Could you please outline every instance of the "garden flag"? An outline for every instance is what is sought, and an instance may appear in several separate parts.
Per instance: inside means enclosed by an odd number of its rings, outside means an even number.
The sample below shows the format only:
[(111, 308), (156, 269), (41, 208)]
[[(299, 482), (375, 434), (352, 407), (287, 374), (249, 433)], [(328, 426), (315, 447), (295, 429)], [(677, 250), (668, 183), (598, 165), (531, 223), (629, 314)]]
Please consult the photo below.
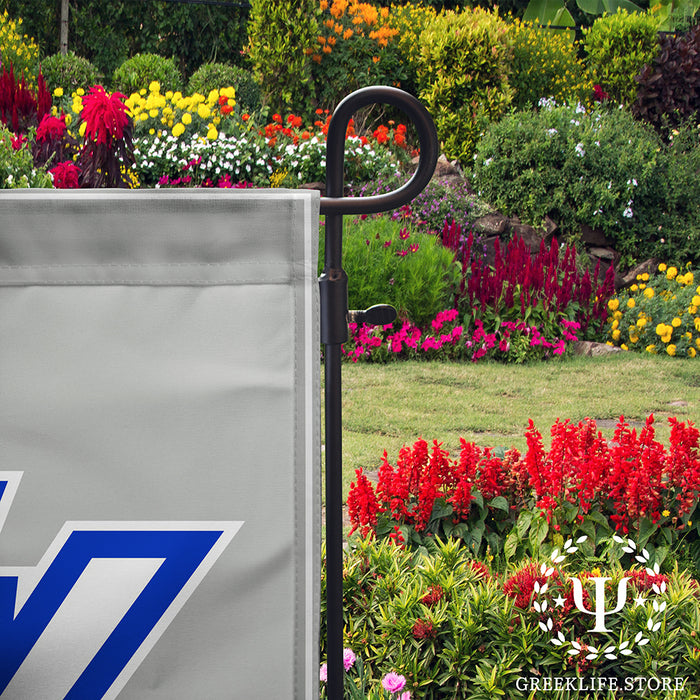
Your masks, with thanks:
[(11, 190), (0, 195), (0, 698), (4, 700), (194, 700), (310, 699), (318, 696), (320, 409), (317, 256), (319, 201), (318, 192), (273, 190), (93, 190), (71, 191)]

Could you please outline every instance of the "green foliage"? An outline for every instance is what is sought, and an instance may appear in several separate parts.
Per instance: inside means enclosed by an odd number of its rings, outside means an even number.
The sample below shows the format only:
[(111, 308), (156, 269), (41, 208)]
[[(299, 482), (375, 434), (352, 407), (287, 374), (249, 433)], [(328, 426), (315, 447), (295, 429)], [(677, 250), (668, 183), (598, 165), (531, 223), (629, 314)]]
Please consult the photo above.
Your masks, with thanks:
[(263, 103), (278, 113), (293, 111), (306, 114), (310, 112), (314, 95), (311, 73), (311, 56), (318, 34), (318, 7), (315, 0), (281, 0), (275, 3), (264, 0), (252, 0), (248, 28), (248, 43), (246, 51), (255, 75), (262, 89)]
[(536, 106), (541, 98), (553, 97), (556, 101), (585, 102), (593, 88), (591, 80), (587, 76), (585, 65), (578, 56), (578, 46), (571, 32), (539, 27), (530, 22), (522, 22), (517, 20), (509, 27), (513, 40), (513, 57), (509, 81), (515, 92), (512, 105), (519, 109), (523, 109)]
[(599, 17), (589, 29), (584, 30), (584, 44), (589, 72), (594, 82), (600, 84), (613, 100), (628, 105), (634, 102), (637, 92), (637, 86), (635, 79), (644, 66), (652, 63), (659, 50), (657, 38), (658, 20), (653, 14), (637, 12), (630, 13), (621, 8), (616, 14)]
[(44, 169), (35, 167), (34, 162), (30, 148), (26, 144), (16, 149), (13, 146), (14, 134), (0, 124), (0, 188), (5, 189), (33, 188), (37, 187), (52, 188), (51, 178)]
[[(391, 542), (359, 541), (345, 555), (343, 584), (345, 619), (345, 646), (356, 652), (364, 684), (393, 670), (405, 676), (411, 696), (425, 700), (490, 700), (494, 698), (564, 700), (571, 697), (567, 689), (524, 691), (523, 680), (554, 677), (587, 678), (605, 676), (621, 679), (639, 677), (678, 677), (685, 680), (684, 699), (697, 698), (698, 660), (695, 637), (699, 620), (698, 586), (686, 573), (677, 570), (653, 580), (664, 581), (663, 594), (628, 584), (628, 598), (642, 593), (649, 602), (640, 606), (629, 600), (606, 634), (592, 633), (592, 616), (583, 614), (570, 602), (562, 607), (542, 609), (542, 602), (561, 595), (571, 602), (572, 582), (566, 571), (568, 562), (558, 565), (547, 578), (540, 567), (547, 559), (524, 561), (508, 569), (501, 578), (494, 575), (489, 566), (473, 558), (455, 542), (437, 540), (418, 553), (398, 548)], [(674, 696), (661, 691), (651, 693), (634, 688), (624, 693), (630, 700), (669, 700)], [(614, 588), (626, 573), (618, 565), (592, 575), (606, 577)], [(601, 651), (627, 640), (630, 652), (608, 661)], [(588, 660), (578, 656), (572, 642), (577, 641), (598, 647)], [(347, 673), (346, 683), (358, 683), (355, 667)], [(658, 594), (665, 605), (661, 613), (652, 606)], [(325, 578), (322, 573), (322, 621), (325, 613)], [(582, 692), (576, 696), (588, 700), (601, 695)], [(647, 628), (649, 618), (660, 626), (653, 632)], [(553, 631), (548, 631), (547, 620), (552, 620)], [(637, 563), (635, 576), (642, 574)], [(548, 591), (540, 589), (546, 581)], [(325, 635), (322, 627), (322, 650)]]
[(700, 296), (697, 286), (700, 281), (700, 270), (679, 273), (678, 268), (661, 263), (659, 267), (659, 273), (651, 277), (647, 273), (638, 275), (637, 280), (628, 290), (624, 290), (615, 298), (610, 300), (611, 312), (608, 328), (610, 342), (629, 350), (644, 351), (654, 354), (658, 353), (681, 357), (696, 357), (700, 352)]
[(24, 33), (23, 19), (13, 20), (6, 11), (0, 17), (0, 64), (8, 70), (12, 65), (16, 78), (24, 76), (27, 84), (31, 86), (35, 85), (38, 72), (39, 49), (34, 40)]
[(182, 77), (174, 60), (154, 54), (137, 54), (123, 63), (115, 70), (112, 80), (112, 89), (128, 96), (143, 89), (147, 90), (151, 82), (157, 81), (160, 85), (163, 92), (170, 90), (176, 91), (182, 88)]
[(655, 242), (647, 234), (661, 216), (659, 187), (667, 185), (658, 181), (658, 165), (661, 142), (651, 129), (637, 121), (625, 110), (609, 111), (599, 106), (589, 113), (579, 107), (558, 106), (548, 103), (539, 111), (516, 113), (490, 125), (478, 147), (473, 169), (473, 180), (481, 196), (507, 215), (517, 215), (530, 224), (540, 226), (547, 215), (558, 224), (563, 234), (577, 236), (582, 224), (601, 231), (623, 255), (642, 258), (654, 252)]
[(641, 71), (637, 79), (639, 84), (636, 101), (631, 108), (637, 117), (648, 122), (661, 131), (676, 126), (685, 120), (696, 117), (700, 102), (700, 25), (696, 25), (685, 34), (661, 36), (659, 40), (659, 51), (653, 62), (648, 62)]
[[(409, 319), (418, 325), (428, 324), (439, 310), (450, 307), (459, 271), (453, 252), (441, 246), (436, 236), (417, 232), (403, 226), (401, 222), (384, 217), (375, 217), (362, 220), (347, 221), (344, 237), (344, 266), (349, 278), (349, 306), (353, 309), (364, 309), (379, 303), (392, 304), (402, 317)], [(323, 261), (323, 249), (318, 257)]]
[(508, 82), (507, 73), (512, 54), (511, 41), (507, 26), (496, 14), (478, 8), (459, 12), (447, 12), (436, 17), (421, 34), (421, 49), (419, 72), (422, 87), (420, 97), (433, 116), (444, 151), (449, 158), (457, 158), (464, 164), (471, 160), (485, 121), (497, 119), (503, 115), (511, 101), (513, 92)]
[(56, 88), (63, 88), (65, 94), (70, 94), (80, 88), (86, 90), (93, 85), (99, 83), (102, 77), (96, 66), (86, 59), (68, 51), (65, 55), (58, 53), (43, 59), (41, 63), (41, 69), (49, 90), (52, 94)]
[(256, 112), (261, 106), (260, 88), (250, 72), (240, 67), (229, 64), (215, 63), (207, 63), (199, 67), (190, 78), (187, 85), (187, 94), (199, 93), (206, 96), (213, 90), (231, 86), (235, 89), (235, 98), (240, 112)]

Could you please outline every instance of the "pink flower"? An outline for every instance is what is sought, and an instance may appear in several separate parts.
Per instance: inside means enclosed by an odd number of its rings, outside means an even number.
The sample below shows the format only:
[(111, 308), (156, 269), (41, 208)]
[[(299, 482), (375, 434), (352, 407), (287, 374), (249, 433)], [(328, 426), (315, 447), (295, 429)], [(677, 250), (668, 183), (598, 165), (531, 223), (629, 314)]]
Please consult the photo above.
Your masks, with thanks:
[(123, 101), (124, 95), (117, 92), (110, 94), (100, 85), (94, 85), (83, 99), (83, 108), (81, 116), (86, 125), (86, 137), (95, 141), (99, 144), (109, 144), (114, 140), (121, 140), (124, 136), (124, 130), (130, 123), (130, 119), (127, 113), (127, 108)]
[(59, 163), (49, 171), (52, 177), (54, 187), (60, 189), (74, 189), (80, 187), (78, 178), (80, 172), (80, 168), (70, 161), (65, 161)]
[(47, 114), (43, 118), (36, 131), (36, 138), (37, 142), (42, 143), (49, 141), (61, 139), (66, 131), (65, 116), (59, 118)]
[(397, 693), (403, 690), (406, 684), (406, 678), (403, 676), (390, 671), (381, 681), (383, 689), (390, 693)]
[(406, 691), (399, 696), (397, 700), (411, 700), (411, 698), (410, 691)]
[(356, 659), (356, 657), (352, 650), (346, 647), (343, 652), (343, 660), (345, 671), (349, 671), (354, 664)]
[(327, 682), (327, 664), (323, 664), (320, 668), (320, 681), (325, 682)]

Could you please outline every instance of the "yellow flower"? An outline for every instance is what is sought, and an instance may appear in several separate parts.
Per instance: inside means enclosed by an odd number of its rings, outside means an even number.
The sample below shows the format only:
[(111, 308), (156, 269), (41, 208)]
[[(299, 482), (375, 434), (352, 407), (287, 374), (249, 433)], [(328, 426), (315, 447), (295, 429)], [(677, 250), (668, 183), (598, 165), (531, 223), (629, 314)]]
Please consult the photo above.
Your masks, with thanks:
[(75, 94), (79, 96), (83, 96), (85, 93), (84, 89), (82, 88), (78, 88)]
[(651, 287), (647, 287), (644, 291), (644, 295), (646, 298), (651, 299), (654, 295), (654, 289)]
[(689, 347), (687, 351), (688, 356), (692, 358), (696, 357), (696, 353), (697, 355), (695, 348), (691, 347)]
[(177, 138), (182, 135), (185, 131), (185, 125), (181, 122), (179, 122), (173, 126), (172, 131), (173, 136)]
[(657, 354), (656, 347), (654, 344), (650, 344), (645, 348), (646, 352), (650, 353), (651, 354)]
[(666, 273), (666, 277), (669, 281), (675, 278), (677, 274), (677, 268), (672, 266), (667, 269)]
[(621, 347), (621, 349), (625, 351), (629, 350), (628, 346), (627, 345), (623, 343), (620, 347)]
[(700, 294), (697, 294), (692, 297), (691, 303), (695, 306), (700, 306)]
[(206, 104), (200, 103), (197, 108), (198, 115), (203, 119), (208, 119), (211, 113), (210, 108)]
[(669, 344), (666, 349), (667, 354), (670, 356), (674, 356), (676, 353), (676, 346), (673, 344)]
[(619, 300), (617, 299), (613, 299), (609, 300), (608, 305), (609, 310), (614, 311), (618, 309), (619, 305)]
[(615, 318), (612, 323), (612, 329), (613, 331), (617, 329), (619, 326), (619, 320)]
[(633, 284), (630, 288), (631, 291), (637, 291), (639, 288), (637, 284)]
[(154, 80), (149, 85), (149, 92), (154, 93), (159, 93), (160, 91), (160, 84), (158, 81)]
[(53, 96), (58, 97), (62, 97), (64, 93), (63, 88), (61, 87), (57, 87), (53, 92)]
[(641, 329), (642, 328), (646, 325), (647, 321), (646, 317), (642, 317), (638, 319), (636, 323), (637, 327)]
[(662, 512), (662, 516), (664, 517), (668, 517), (670, 515), (670, 511), (668, 509), (664, 509)]
[(182, 114), (181, 120), (183, 124), (188, 125), (192, 122), (192, 117), (190, 113), (186, 112)]
[(680, 318), (676, 317), (674, 317), (671, 323), (672, 327), (677, 328), (681, 326), (682, 322)]
[(623, 315), (621, 311), (617, 310), (613, 315), (613, 318), (617, 320), (621, 319)]
[(656, 326), (655, 330), (656, 334), (660, 336), (664, 335), (666, 332), (666, 324), (662, 323), (660, 323)]
[(206, 139), (211, 141), (216, 140), (218, 136), (218, 132), (216, 128), (213, 124), (210, 124), (208, 130), (206, 137)]
[(648, 273), (643, 273), (641, 277), (642, 277), (642, 281), (648, 281), (650, 277)]
[(618, 329), (617, 329), (612, 332), (612, 337), (614, 341), (618, 341), (620, 339), (621, 331)]
[(667, 267), (666, 264), (662, 263), (661, 262), (658, 266), (658, 268), (659, 272), (663, 272), (666, 271)]
[(635, 300), (632, 298), (630, 298), (627, 302), (627, 307), (630, 308), (634, 308), (635, 306)]
[(79, 133), (81, 137), (84, 137), (86, 132), (87, 124), (86, 122), (82, 122), (80, 125), (79, 129)]

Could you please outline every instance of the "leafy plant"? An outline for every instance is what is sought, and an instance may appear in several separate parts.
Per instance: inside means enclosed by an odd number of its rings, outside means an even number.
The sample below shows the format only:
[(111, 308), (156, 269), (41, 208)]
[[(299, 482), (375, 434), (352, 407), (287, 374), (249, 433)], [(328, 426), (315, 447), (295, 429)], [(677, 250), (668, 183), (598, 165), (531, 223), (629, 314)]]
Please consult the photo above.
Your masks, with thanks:
[(311, 105), (314, 95), (311, 71), (311, 56), (319, 32), (317, 0), (283, 0), (271, 3), (266, 0), (252, 0), (248, 29), (248, 43), (246, 49), (255, 76), (261, 87), (264, 104), (277, 112), (289, 111), (293, 108), (304, 113), (311, 112)]
[(700, 272), (689, 270), (681, 274), (676, 267), (661, 263), (659, 267), (659, 273), (651, 277), (646, 272), (637, 276), (637, 281), (627, 290), (623, 291), (608, 302), (610, 311), (608, 331), (610, 342), (627, 350), (643, 351), (654, 354), (663, 353), (673, 356), (695, 358), (700, 352), (700, 287), (694, 280), (700, 280)]
[[(578, 685), (579, 679), (614, 677), (622, 687), (626, 679), (676, 677), (684, 679), (684, 697), (697, 699), (698, 668), (695, 636), (698, 622), (698, 587), (686, 572), (673, 569), (666, 576), (651, 569), (652, 576), (637, 562), (625, 569), (617, 562), (606, 567), (577, 553), (562, 556), (563, 546), (537, 559), (526, 558), (498, 575), (487, 563), (476, 559), (456, 541), (436, 538), (418, 551), (397, 547), (392, 541), (355, 540), (345, 555), (343, 581), (345, 609), (345, 645), (354, 660), (346, 675), (358, 685), (357, 668), (367, 688), (391, 671), (403, 676), (413, 697), (423, 700), (467, 700), (503, 697), (515, 700), (534, 697), (561, 700), (571, 697), (565, 687), (555, 689), (552, 676)], [(594, 577), (604, 578), (614, 588), (626, 577), (627, 604), (607, 633), (593, 633), (591, 616), (581, 613), (574, 601), (572, 568), (579, 571), (583, 600), (591, 611)], [(632, 685), (624, 694), (632, 699), (670, 700), (671, 695)], [(325, 580), (322, 573), (322, 621)], [(636, 606), (629, 596), (646, 601)], [(628, 653), (611, 654), (620, 647)], [(595, 695), (583, 693), (589, 700)]]
[(52, 188), (51, 178), (43, 168), (35, 166), (31, 151), (29, 147), (29, 143), (25, 137), (15, 135), (4, 126), (0, 125), (0, 188), (5, 189), (12, 189), (36, 187)]
[(141, 90), (146, 90), (153, 81), (157, 81), (163, 90), (179, 90), (182, 86), (182, 77), (173, 59), (154, 54), (137, 54), (123, 62), (114, 72), (112, 79), (113, 90), (128, 95)]
[(525, 22), (517, 19), (509, 26), (513, 39), (513, 56), (509, 81), (514, 90), (513, 106), (519, 109), (535, 107), (541, 98), (551, 97), (560, 102), (585, 102), (592, 90), (592, 83), (586, 72), (585, 64), (578, 56), (579, 45), (570, 32), (537, 26), (531, 22)]
[[(386, 217), (355, 219), (347, 225), (344, 238), (344, 266), (349, 278), (349, 308), (364, 309), (378, 303), (392, 304), (403, 319), (409, 319), (420, 327), (429, 324), (438, 310), (450, 307), (458, 277), (458, 269), (454, 261), (454, 253), (441, 245), (436, 236), (418, 232)], [(324, 259), (322, 250), (318, 259)]]
[(495, 120), (503, 115), (512, 99), (513, 91), (508, 82), (508, 68), (512, 53), (511, 39), (506, 23), (495, 14), (478, 8), (466, 9), (460, 12), (449, 11), (439, 15), (428, 25), (421, 35), (421, 51), (418, 71), (421, 88), (420, 97), (433, 116), (444, 151), (449, 158), (457, 158), (464, 164), (471, 161), (482, 128), (487, 120)]
[(659, 38), (659, 49), (653, 61), (648, 62), (641, 70), (637, 78), (638, 85), (637, 98), (632, 107), (633, 113), (639, 118), (653, 125), (657, 130), (664, 131), (678, 126), (690, 118), (696, 118), (700, 99), (700, 25), (696, 25), (683, 35), (667, 34)]
[(49, 90), (52, 94), (58, 87), (63, 92), (71, 93), (79, 88), (87, 89), (93, 85), (98, 83), (102, 77), (97, 67), (85, 58), (78, 56), (71, 51), (65, 54), (57, 53), (42, 59), (41, 68)]
[(234, 65), (218, 63), (205, 63), (190, 77), (187, 86), (187, 95), (196, 93), (207, 95), (213, 90), (219, 90), (223, 87), (234, 87), (239, 112), (255, 112), (261, 108), (260, 87), (248, 70)]
[(601, 85), (614, 101), (630, 105), (635, 101), (637, 90), (635, 79), (645, 65), (651, 65), (659, 50), (657, 38), (658, 20), (652, 13), (628, 12), (624, 9), (618, 9), (617, 13), (598, 17), (590, 28), (584, 30), (583, 46), (586, 54), (587, 66), (593, 81)]

